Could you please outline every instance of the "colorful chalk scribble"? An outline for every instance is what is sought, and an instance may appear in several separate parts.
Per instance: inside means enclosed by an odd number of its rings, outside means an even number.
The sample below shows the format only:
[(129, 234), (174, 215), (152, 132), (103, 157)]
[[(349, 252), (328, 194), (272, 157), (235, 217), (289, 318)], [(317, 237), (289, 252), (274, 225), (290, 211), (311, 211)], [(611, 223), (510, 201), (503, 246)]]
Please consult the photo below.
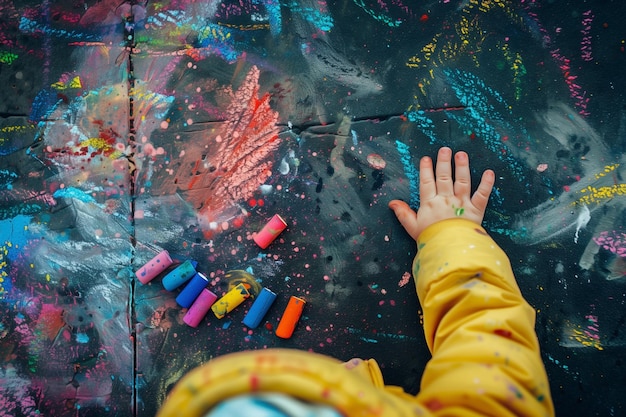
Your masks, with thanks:
[(574, 343), (581, 347), (592, 347), (600, 351), (605, 350), (601, 343), (600, 330), (597, 316), (590, 314), (585, 316), (584, 323), (577, 325), (570, 324), (566, 337), (568, 338), (568, 343)]

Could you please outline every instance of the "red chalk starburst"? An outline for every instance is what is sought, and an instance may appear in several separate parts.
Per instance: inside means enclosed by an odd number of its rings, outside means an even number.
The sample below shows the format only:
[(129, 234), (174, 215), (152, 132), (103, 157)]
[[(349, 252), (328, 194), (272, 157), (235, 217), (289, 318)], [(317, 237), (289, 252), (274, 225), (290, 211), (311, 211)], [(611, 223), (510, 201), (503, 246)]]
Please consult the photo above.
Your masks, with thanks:
[(277, 149), (280, 143), (277, 126), (278, 113), (270, 107), (270, 94), (265, 94), (259, 97), (259, 69), (253, 65), (241, 86), (235, 91), (228, 87), (225, 94), (230, 97), (230, 103), (225, 111), (226, 121), (213, 133), (206, 137), (206, 142), (188, 146), (179, 168), (175, 174), (174, 183), (180, 194), (198, 210), (198, 216), (204, 228), (214, 228), (236, 215), (239, 211), (237, 207), (240, 202), (248, 200), (270, 175), (273, 162), (270, 157)]

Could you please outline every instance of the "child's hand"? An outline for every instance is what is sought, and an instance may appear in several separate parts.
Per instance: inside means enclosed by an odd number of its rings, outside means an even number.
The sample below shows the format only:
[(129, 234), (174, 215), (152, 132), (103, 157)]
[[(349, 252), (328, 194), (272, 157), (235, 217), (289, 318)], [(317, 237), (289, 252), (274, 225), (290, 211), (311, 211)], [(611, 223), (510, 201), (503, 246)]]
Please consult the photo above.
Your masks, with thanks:
[(436, 168), (436, 179), (431, 158), (423, 157), (420, 161), (420, 206), (416, 214), (405, 202), (398, 200), (392, 200), (389, 205), (402, 225), (412, 238), (416, 240), (424, 229), (436, 222), (443, 220), (460, 217), (481, 224), (491, 191), (495, 181), (495, 173), (491, 170), (486, 170), (483, 174), (479, 186), (470, 199), (471, 183), (468, 154), (462, 151), (455, 153), (455, 175), (453, 181), (451, 164), (452, 154), (451, 148), (441, 147), (438, 153)]

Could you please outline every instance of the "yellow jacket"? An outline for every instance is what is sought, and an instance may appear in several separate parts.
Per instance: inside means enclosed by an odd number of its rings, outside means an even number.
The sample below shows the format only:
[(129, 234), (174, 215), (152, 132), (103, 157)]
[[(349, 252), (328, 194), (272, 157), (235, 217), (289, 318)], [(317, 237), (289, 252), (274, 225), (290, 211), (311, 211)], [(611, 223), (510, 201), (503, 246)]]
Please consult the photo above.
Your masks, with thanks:
[(366, 416), (398, 417), (403, 416), (554, 416), (554, 411), (546, 373), (539, 352), (539, 345), (534, 331), (535, 311), (524, 299), (517, 285), (507, 256), (479, 225), (463, 219), (453, 219), (436, 223), (423, 231), (418, 240), (418, 252), (413, 265), (413, 273), (423, 311), (426, 342), (432, 354), (423, 375), (420, 393), (416, 396), (406, 394), (400, 387), (384, 386), (381, 372), (375, 360), (354, 360), (344, 363), (325, 356), (296, 350), (272, 349), (235, 353), (217, 358), (187, 374), (174, 388), (157, 417), (201, 417), (213, 406), (225, 398), (257, 392), (281, 392), (310, 402), (331, 405), (347, 417)]

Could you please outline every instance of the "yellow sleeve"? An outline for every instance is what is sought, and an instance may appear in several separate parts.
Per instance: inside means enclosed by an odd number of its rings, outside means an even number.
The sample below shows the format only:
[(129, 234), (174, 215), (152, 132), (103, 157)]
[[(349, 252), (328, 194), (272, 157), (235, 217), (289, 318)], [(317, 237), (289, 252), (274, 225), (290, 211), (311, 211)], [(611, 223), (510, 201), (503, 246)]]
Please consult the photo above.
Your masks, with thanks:
[(486, 415), (503, 416), (554, 416), (554, 411), (549, 386), (535, 331), (535, 311), (524, 299), (515, 280), (508, 257), (480, 226), (465, 219), (452, 219), (436, 223), (423, 231), (418, 240), (418, 252), (413, 265), (413, 272), (424, 316), (424, 329), (427, 344), (433, 356), (426, 367), (417, 400), (435, 415), (480, 416)]

